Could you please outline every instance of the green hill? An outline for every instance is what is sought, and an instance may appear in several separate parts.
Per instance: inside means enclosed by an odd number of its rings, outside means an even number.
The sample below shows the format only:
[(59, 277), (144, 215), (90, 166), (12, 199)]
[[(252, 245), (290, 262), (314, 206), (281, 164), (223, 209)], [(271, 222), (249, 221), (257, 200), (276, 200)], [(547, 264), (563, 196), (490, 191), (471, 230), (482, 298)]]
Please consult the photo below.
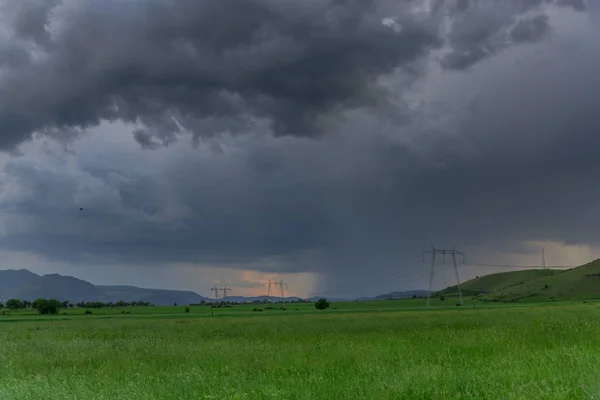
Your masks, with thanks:
[(485, 296), (491, 300), (504, 301), (533, 300), (572, 299), (583, 299), (600, 298), (600, 259), (579, 267), (555, 272), (556, 273), (534, 280), (528, 281), (521, 285), (506, 288)]
[[(535, 281), (546, 276), (561, 272), (561, 270), (541, 269), (534, 269), (530, 270), (525, 270), (496, 273), (475, 278), (460, 284), (463, 294), (468, 295), (474, 295), (482, 293), (492, 293), (519, 286), (531, 281)], [(456, 286), (451, 286), (438, 293), (445, 295), (452, 295), (457, 294), (457, 290)]]
[[(483, 292), (480, 297), (482, 300), (493, 301), (526, 301), (584, 299), (600, 299), (600, 258), (582, 266), (563, 270), (550, 269), (542, 270), (527, 270), (492, 274), (467, 281), (461, 284), (461, 288), (466, 295), (475, 295)], [(456, 286), (452, 286), (438, 293), (449, 296), (457, 293)]]

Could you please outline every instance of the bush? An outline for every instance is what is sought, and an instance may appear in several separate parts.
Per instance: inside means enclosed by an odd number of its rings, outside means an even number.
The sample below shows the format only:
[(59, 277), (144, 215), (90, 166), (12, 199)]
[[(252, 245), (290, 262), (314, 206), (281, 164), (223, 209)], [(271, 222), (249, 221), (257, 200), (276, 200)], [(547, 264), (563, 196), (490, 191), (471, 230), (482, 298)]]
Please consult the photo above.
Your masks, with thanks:
[(13, 310), (21, 309), (25, 308), (24, 305), (24, 304), (21, 300), (15, 299), (9, 299), (6, 303), (6, 308)]
[(58, 310), (60, 309), (62, 304), (58, 300), (54, 299), (37, 299), (32, 303), (32, 307), (37, 310), (41, 314), (58, 314)]
[(185, 308), (185, 312), (188, 313), (190, 312), (190, 308), (186, 306)]
[(91, 315), (92, 313), (92, 311), (91, 310), (87, 310), (83, 313), (86, 315)]
[(330, 305), (330, 303), (324, 298), (320, 298), (315, 304), (315, 308), (319, 310), (323, 310), (328, 308)]

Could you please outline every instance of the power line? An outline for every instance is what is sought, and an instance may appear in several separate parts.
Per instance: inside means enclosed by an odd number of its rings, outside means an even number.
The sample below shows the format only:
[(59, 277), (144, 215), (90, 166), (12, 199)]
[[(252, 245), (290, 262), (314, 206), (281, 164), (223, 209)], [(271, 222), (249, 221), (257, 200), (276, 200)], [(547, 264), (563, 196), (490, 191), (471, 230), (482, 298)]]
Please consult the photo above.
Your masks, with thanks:
[[(463, 265), (469, 266), (473, 266), (491, 268), (507, 268), (528, 269), (540, 269), (540, 265), (522, 265), (500, 264), (496, 264), (476, 263), (468, 262)], [(544, 268), (559, 269), (563, 269), (574, 268), (570, 266), (547, 266)]]

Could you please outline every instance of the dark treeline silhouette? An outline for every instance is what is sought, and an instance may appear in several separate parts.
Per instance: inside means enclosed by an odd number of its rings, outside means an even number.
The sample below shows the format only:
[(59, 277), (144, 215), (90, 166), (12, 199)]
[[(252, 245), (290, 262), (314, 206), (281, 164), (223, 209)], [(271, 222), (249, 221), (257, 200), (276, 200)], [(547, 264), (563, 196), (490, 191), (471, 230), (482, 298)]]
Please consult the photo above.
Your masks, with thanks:
[(216, 302), (212, 301), (202, 301), (198, 303), (193, 303), (189, 305), (196, 306), (204, 306), (202, 305), (211, 306), (222, 306), (223, 304), (232, 305), (255, 304), (260, 304), (279, 303), (283, 304), (306, 303), (312, 303), (312, 301), (303, 299), (287, 300), (281, 301), (280, 299), (274, 298), (273, 300), (261, 299), (242, 301), (224, 301), (220, 300)]
[(95, 301), (93, 302), (85, 302), (81, 301), (81, 302), (76, 303), (76, 307), (83, 308), (103, 308), (126, 307), (141, 307), (154, 306), (154, 304), (147, 302), (140, 301), (136, 302), (136, 301), (131, 302), (119, 301), (114, 303), (112, 302), (107, 302), (107, 303)]
[(10, 310), (20, 310), (33, 309), (37, 310), (42, 314), (56, 314), (61, 309), (69, 309), (74, 307), (81, 308), (103, 308), (126, 307), (140, 307), (155, 306), (151, 302), (136, 301), (131, 302), (119, 301), (115, 303), (111, 302), (106, 303), (97, 301), (91, 302), (87, 302), (81, 301), (75, 304), (73, 304), (68, 301), (61, 301), (54, 299), (38, 299), (32, 302), (27, 300), (13, 299), (8, 299), (5, 304), (0, 303), (0, 308), (6, 308)]

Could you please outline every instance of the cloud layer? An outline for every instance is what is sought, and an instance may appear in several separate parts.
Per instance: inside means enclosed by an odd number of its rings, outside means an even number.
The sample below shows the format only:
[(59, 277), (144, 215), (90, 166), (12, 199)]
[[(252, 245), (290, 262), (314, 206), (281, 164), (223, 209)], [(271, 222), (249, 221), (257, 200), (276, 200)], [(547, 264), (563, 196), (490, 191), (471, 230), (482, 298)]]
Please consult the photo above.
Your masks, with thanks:
[(22, 154), (3, 156), (0, 198), (4, 250), (32, 252), (51, 259), (82, 264), (104, 262), (138, 265), (188, 263), (272, 272), (317, 272), (350, 282), (404, 268), (408, 287), (422, 280), (410, 270), (428, 244), (478, 249), (528, 253), (533, 240), (595, 246), (600, 238), (595, 232), (600, 164), (596, 152), (600, 95), (592, 89), (599, 82), (600, 54), (597, 13), (583, 1), (314, 1), (245, 1), (234, 12), (222, 1), (112, 1), (3, 2), (0, 44), (0, 147)]

